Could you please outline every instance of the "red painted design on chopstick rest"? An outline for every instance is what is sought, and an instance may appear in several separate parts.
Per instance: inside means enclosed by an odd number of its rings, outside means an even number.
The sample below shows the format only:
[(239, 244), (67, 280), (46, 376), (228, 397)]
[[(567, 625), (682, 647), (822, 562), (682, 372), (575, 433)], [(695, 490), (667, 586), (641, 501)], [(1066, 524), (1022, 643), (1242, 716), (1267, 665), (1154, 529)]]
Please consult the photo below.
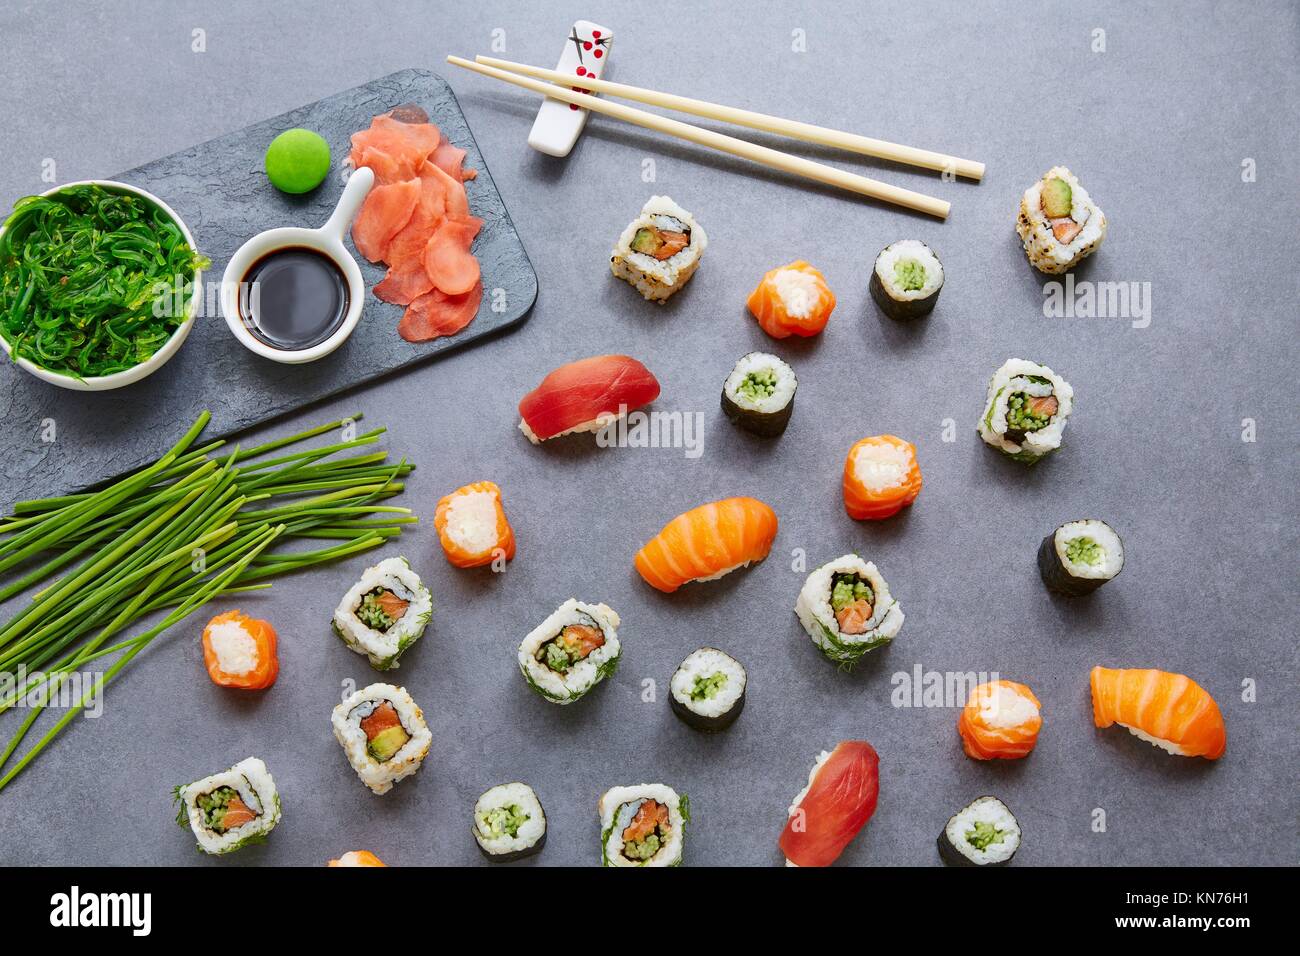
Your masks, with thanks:
[(591, 52), (596, 59), (602, 58), (605, 50), (611, 45), (612, 38), (603, 36), (601, 31), (593, 31), (590, 39), (581, 38), (574, 30), (571, 34), (570, 39), (575, 45), (579, 60), (583, 62), (583, 52)]

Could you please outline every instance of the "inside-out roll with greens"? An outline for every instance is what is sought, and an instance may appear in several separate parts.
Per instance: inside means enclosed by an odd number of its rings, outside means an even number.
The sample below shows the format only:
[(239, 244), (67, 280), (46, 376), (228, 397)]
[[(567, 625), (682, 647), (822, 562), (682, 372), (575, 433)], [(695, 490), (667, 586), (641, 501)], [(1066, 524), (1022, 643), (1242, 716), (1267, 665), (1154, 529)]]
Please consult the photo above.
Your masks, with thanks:
[(357, 584), (345, 594), (334, 612), (333, 627), (337, 635), (355, 652), (365, 655), (377, 670), (398, 668), (398, 659), (405, 650), (421, 637), (431, 617), (432, 601), (430, 593), (404, 557), (391, 557), (366, 570)]
[(591, 604), (569, 599), (524, 638), (518, 648), (518, 661), (521, 672), (531, 689), (546, 699), (559, 704), (569, 704), (583, 697), (592, 687), (615, 672), (622, 651), (616, 632), (621, 619), (613, 609), (603, 604)]
[(335, 736), (361, 781), (376, 794), (385, 794), (398, 781), (417, 772), (433, 740), (421, 709), (404, 688), (385, 683), (376, 683), (355, 692), (334, 708), (331, 721)]
[(875, 261), (869, 282), (869, 290), (876, 303), (887, 316), (901, 320), (921, 317), (930, 313), (936, 304), (944, 283), (944, 271), (939, 259), (928, 245), (918, 240), (895, 241), (880, 252)]
[(652, 196), (645, 204), (641, 212), (622, 232), (611, 255), (611, 270), (615, 276), (631, 284), (647, 299), (661, 304), (684, 286), (698, 268), (707, 245), (706, 234), (690, 213), (666, 196)]
[(660, 867), (679, 866), (682, 861), (685, 824), (690, 821), (689, 801), (687, 797), (662, 784), (641, 784), (633, 786), (614, 787), (604, 793), (598, 803), (602, 833), (602, 865), (614, 867)]
[(1039, 271), (1050, 274), (1060, 274), (1069, 270), (1098, 249), (1105, 237), (1107, 228), (1106, 217), (1071, 171), (1065, 166), (1055, 166), (1026, 190), (1022, 196), (1016, 228), (1029, 261)]
[(1038, 563), (1042, 579), (1048, 588), (1072, 596), (1087, 594), (1097, 589), (1120, 573), (1124, 564), (1124, 554), (1122, 542), (1118, 534), (1104, 521), (1093, 519), (1084, 519), (1069, 522), (1061, 526), (1043, 540), (1038, 553)]
[(875, 565), (854, 554), (846, 554), (818, 568), (809, 575), (796, 601), (795, 612), (810, 638), (829, 660), (850, 666), (868, 651), (888, 643), (900, 632), (905, 615)]
[(977, 427), (981, 438), (988, 445), (1018, 461), (1031, 464), (1060, 447), (1065, 426), (1073, 408), (1073, 390), (1069, 383), (1046, 366), (1022, 359), (1009, 359), (994, 374), (988, 387), (985, 409)]
[(180, 806), (176, 821), (183, 827), (188, 825), (198, 841), (199, 849), (208, 854), (226, 854), (254, 842), (261, 842), (279, 822), (281, 815), (280, 799), (272, 776), (261, 759), (249, 757), (227, 770), (204, 778), (188, 785), (175, 788), (174, 795)]
[(540, 852), (546, 841), (546, 817), (541, 804), (532, 788), (524, 783), (514, 782), (492, 787), (480, 796), (474, 807), (472, 834), (482, 853), (493, 862), (510, 862)]
[(721, 400), (722, 410), (732, 422), (752, 433), (768, 437), (781, 434), (786, 429), (793, 410), (793, 404), (798, 383), (793, 369), (777, 356), (762, 352), (750, 352), (736, 363), (724, 384)]

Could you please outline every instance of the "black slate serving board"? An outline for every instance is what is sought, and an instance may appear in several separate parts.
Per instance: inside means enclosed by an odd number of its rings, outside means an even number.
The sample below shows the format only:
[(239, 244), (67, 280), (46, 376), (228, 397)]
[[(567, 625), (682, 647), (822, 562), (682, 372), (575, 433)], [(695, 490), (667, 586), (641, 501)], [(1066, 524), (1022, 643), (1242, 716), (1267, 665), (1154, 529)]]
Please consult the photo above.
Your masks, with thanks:
[[(449, 84), (435, 73), (409, 68), (108, 178), (144, 187), (172, 206), (189, 227), (201, 252), (213, 260), (204, 277), (204, 303), (186, 342), (165, 366), (141, 382), (108, 392), (77, 392), (46, 384), (9, 363), (0, 372), (0, 470), (3, 504), (77, 490), (151, 462), (207, 408), (213, 415), (204, 440), (231, 435), (340, 392), (477, 341), (525, 320), (538, 292), (536, 276)], [(472, 213), (485, 221), (472, 250), (481, 262), (485, 296), (476, 319), (457, 335), (423, 343), (407, 343), (395, 331), (404, 308), (381, 302), (368, 293), (363, 318), (347, 343), (325, 359), (303, 365), (282, 365), (252, 354), (234, 339), (221, 316), (216, 291), (228, 259), (247, 238), (267, 228), (288, 225), (315, 227), (324, 224), (342, 191), (350, 134), (367, 126), (373, 116), (405, 103), (419, 104), (454, 144), (467, 151), (465, 165), (478, 173), (466, 186)], [(262, 164), (265, 148), (277, 133), (294, 126), (316, 130), (329, 142), (335, 163), (327, 180), (312, 193), (297, 197), (282, 194), (267, 181)], [(357, 256), (368, 290), (383, 277), (384, 269)]]

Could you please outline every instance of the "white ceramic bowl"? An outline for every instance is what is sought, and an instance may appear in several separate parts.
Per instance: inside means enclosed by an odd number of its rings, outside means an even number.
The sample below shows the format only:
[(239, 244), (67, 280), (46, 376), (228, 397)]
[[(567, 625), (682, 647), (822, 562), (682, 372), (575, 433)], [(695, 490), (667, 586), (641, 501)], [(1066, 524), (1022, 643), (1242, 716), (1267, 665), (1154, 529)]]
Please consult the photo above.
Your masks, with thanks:
[[(344, 238), (351, 223), (374, 183), (373, 171), (363, 166), (353, 172), (329, 220), (320, 228), (283, 227), (264, 231), (247, 240), (233, 255), (223, 274), (220, 299), (222, 313), (231, 332), (247, 349), (262, 357), (284, 364), (300, 364), (314, 361), (330, 354), (345, 342), (359, 322), (365, 301), (366, 287), (359, 266), (344, 245)], [(348, 288), (348, 309), (340, 326), (327, 339), (309, 348), (294, 350), (278, 349), (253, 336), (244, 323), (239, 306), (240, 284), (252, 265), (268, 253), (286, 247), (308, 247), (330, 258), (344, 275)]]
[[(196, 270), (193, 275), (193, 292), (185, 319), (164, 344), (148, 360), (123, 371), (104, 376), (93, 376), (80, 379), (46, 369), (23, 357), (18, 358), (16, 364), (40, 379), (63, 388), (84, 391), (105, 391), (132, 384), (145, 378), (164, 365), (179, 349), (186, 339), (193, 325), (196, 310), (202, 299), (202, 270)], [(70, 187), (91, 184), (115, 191), (126, 192), (139, 196), (161, 209), (176, 225), (191, 248), (197, 249), (191, 232), (178, 214), (158, 197), (145, 190), (125, 183), (107, 180), (87, 180), (60, 185), (40, 194), (44, 196), (54, 195)], [(0, 335), (0, 344), (6, 355), (10, 355), (10, 344)], [(5, 230), (0, 227), (0, 236)]]

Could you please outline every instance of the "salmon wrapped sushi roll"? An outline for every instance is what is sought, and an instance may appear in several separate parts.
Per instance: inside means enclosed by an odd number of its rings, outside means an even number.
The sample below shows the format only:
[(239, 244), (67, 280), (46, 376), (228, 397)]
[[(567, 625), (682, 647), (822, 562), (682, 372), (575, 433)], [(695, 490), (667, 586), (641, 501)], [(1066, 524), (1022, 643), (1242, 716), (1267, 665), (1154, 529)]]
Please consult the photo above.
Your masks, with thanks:
[(775, 338), (782, 339), (791, 336), (809, 337), (820, 333), (825, 327), (836, 304), (836, 299), (820, 271), (805, 261), (799, 260), (767, 272), (747, 300), (747, 306), (765, 332)]
[(1212, 696), (1194, 681), (1184, 675), (1152, 669), (1112, 669), (1093, 667), (1090, 678), (1095, 726), (1102, 728), (1118, 723), (1136, 736), (1175, 755), (1198, 756), (1215, 761), (1226, 751), (1226, 729), (1221, 711)]
[(1027, 686), (1006, 679), (978, 685), (972, 692), (958, 720), (958, 729), (966, 755), (976, 760), (1003, 759), (1017, 759), (1027, 756), (1035, 747), (1042, 722), (1039, 701)]
[(215, 616), (203, 630), (202, 640), (205, 665), (210, 679), (219, 686), (244, 690), (259, 690), (268, 688), (275, 683), (279, 670), (276, 632), (268, 621), (251, 618), (237, 609)]
[(449, 563), (458, 568), (472, 568), (489, 564), (499, 558), (513, 560), (516, 548), (514, 533), (505, 515), (499, 486), (490, 481), (480, 481), (462, 487), (440, 499), (436, 508), (434, 522), (443, 549)]
[(364, 850), (346, 852), (339, 858), (330, 860), (327, 865), (330, 868), (378, 868), (387, 866), (372, 852)]
[(892, 596), (888, 584), (872, 562), (865, 561), (856, 554), (847, 554), (820, 567), (809, 575), (797, 599), (794, 611), (813, 642), (829, 660), (849, 668), (869, 651), (891, 642), (901, 629), (905, 617), (900, 605)]
[(216, 855), (232, 852), (254, 842), (261, 842), (275, 827), (281, 819), (281, 803), (274, 780), (262, 759), (250, 757), (222, 772), (211, 775), (188, 785), (176, 787), (173, 792), (178, 805), (177, 823), (182, 827), (189, 826), (203, 852)]
[(888, 518), (914, 502), (922, 488), (922, 477), (912, 444), (890, 434), (863, 438), (852, 446), (845, 462), (842, 484), (845, 507), (849, 516), (856, 520)]
[(687, 582), (715, 580), (739, 568), (764, 559), (769, 553), (778, 528), (776, 513), (765, 503), (749, 497), (735, 497), (700, 506), (675, 517), (635, 555), (635, 566), (645, 581), (658, 590), (671, 593)]

